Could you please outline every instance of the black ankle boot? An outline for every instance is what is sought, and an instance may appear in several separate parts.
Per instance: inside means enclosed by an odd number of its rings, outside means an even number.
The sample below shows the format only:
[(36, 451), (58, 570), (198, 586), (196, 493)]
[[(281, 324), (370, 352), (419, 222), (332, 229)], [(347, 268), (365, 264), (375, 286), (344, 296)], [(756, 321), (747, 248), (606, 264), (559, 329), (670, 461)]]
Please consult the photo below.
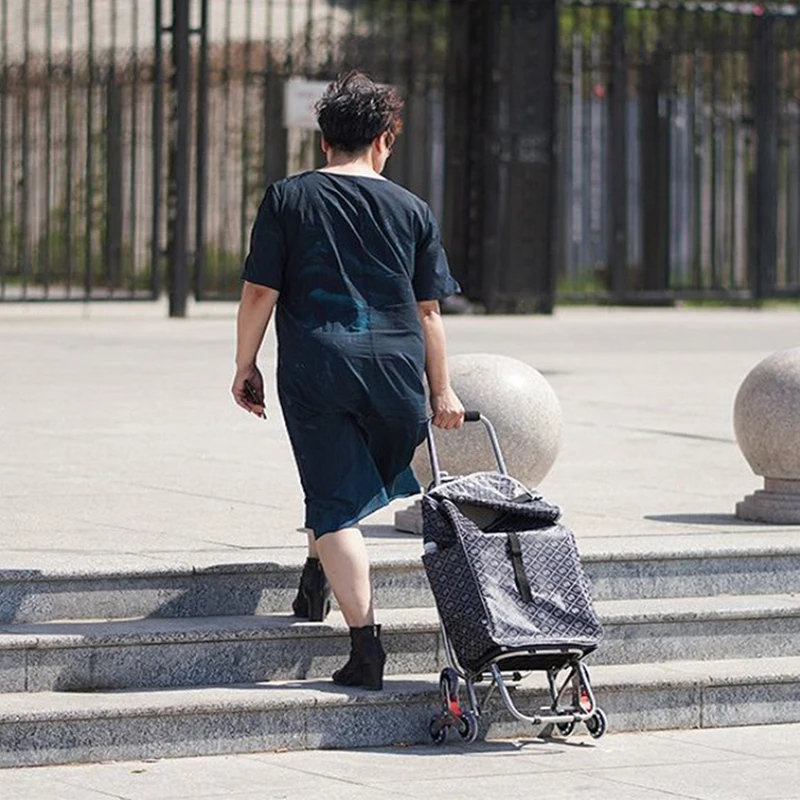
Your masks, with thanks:
[(366, 689), (379, 690), (383, 689), (383, 673), (386, 656), (380, 638), (381, 625), (371, 625), (366, 627), (356, 628), (350, 628), (351, 652), (348, 662), (333, 674), (333, 682), (339, 685), (350, 686), (362, 686)]
[(308, 558), (305, 563), (301, 577), (298, 593), (292, 605), (294, 616), (306, 618), (314, 622), (322, 622), (330, 611), (331, 603), (330, 597), (331, 593), (330, 588), (319, 559)]

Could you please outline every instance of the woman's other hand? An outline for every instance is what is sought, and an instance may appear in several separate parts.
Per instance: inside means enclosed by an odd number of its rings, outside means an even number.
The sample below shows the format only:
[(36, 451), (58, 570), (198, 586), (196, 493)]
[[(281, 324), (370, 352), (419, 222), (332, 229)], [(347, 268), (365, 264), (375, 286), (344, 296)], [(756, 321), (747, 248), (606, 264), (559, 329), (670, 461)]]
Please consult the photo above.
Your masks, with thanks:
[(249, 412), (261, 417), (265, 416), (264, 387), (263, 378), (257, 366), (253, 365), (237, 369), (231, 391), (235, 401), (238, 405)]
[(433, 413), (433, 423), (436, 427), (449, 430), (462, 428), (464, 422), (465, 410), (463, 405), (451, 387), (449, 387), (444, 391), (431, 397), (431, 406)]

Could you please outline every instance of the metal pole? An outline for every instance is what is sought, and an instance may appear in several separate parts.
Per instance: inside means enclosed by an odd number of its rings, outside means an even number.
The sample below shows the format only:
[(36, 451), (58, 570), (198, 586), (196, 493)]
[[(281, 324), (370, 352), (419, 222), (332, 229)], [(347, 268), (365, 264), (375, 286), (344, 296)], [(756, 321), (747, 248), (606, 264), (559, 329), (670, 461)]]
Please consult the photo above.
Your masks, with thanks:
[(173, 21), (172, 25), (173, 61), (171, 118), (169, 193), (170, 197), (168, 249), (169, 291), (169, 317), (185, 317), (189, 284), (188, 243), (190, 119), (190, 73), (189, 22), (190, 0), (173, 0)]
[(105, 138), (106, 152), (106, 215), (104, 229), (105, 239), (104, 243), (106, 277), (108, 282), (108, 291), (110, 296), (120, 286), (122, 274), (122, 246), (124, 210), (123, 203), (123, 158), (122, 91), (117, 79), (116, 68), (116, 48), (117, 4), (114, 0), (111, 10), (112, 40), (110, 55), (111, 62), (107, 73), (106, 94), (106, 134)]
[(751, 282), (751, 289), (756, 299), (761, 299), (770, 295), (775, 287), (777, 260), (778, 175), (778, 75), (775, 45), (775, 18), (768, 13), (754, 20), (755, 127), (757, 143), (755, 185), (755, 273)]
[(208, 82), (208, 0), (201, 0), (201, 19), (199, 32), (200, 40), (198, 83), (196, 148), (197, 154), (196, 178), (197, 184), (197, 199), (195, 211), (194, 295), (197, 300), (202, 300), (204, 285), (205, 257), (205, 236), (207, 181)]
[(161, 292), (161, 187), (163, 163), (163, 60), (162, 28), (163, 18), (162, 0), (155, 0), (155, 29), (152, 124), (152, 202), (151, 263), (150, 289), (153, 299), (157, 299)]
[(12, 234), (12, 228), (10, 222), (11, 215), (7, 213), (6, 192), (8, 169), (7, 155), (8, 151), (8, 114), (7, 110), (8, 98), (8, 4), (7, 0), (2, 0), (0, 11), (2, 15), (2, 26), (0, 30), (0, 41), (2, 45), (2, 62), (0, 68), (0, 300), (4, 299), (6, 291), (8, 253), (7, 252), (7, 234)]
[(30, 240), (28, 227), (29, 221), (29, 197), (31, 178), (31, 173), (29, 163), (30, 150), (29, 146), (30, 122), (29, 95), (30, 91), (29, 74), (29, 64), (31, 55), (30, 40), (31, 19), (30, 12), (30, 3), (25, 3), (23, 20), (24, 34), (24, 57), (22, 75), (22, 108), (21, 133), (22, 137), (21, 180), (21, 249), (22, 297), (27, 298), (28, 289), (30, 262)]
[(51, 227), (52, 205), (52, 174), (53, 130), (52, 87), (54, 82), (53, 47), (53, 15), (52, 0), (48, 0), (46, 10), (47, 86), (45, 92), (45, 137), (46, 141), (45, 164), (44, 218), (45, 230), (44, 246), (40, 246), (38, 257), (43, 287), (44, 297), (48, 296), (50, 285), (50, 272), (52, 264), (52, 253), (53, 239)]
[(627, 158), (627, 78), (625, 6), (615, 3), (611, 9), (611, 61), (609, 151), (609, 195), (611, 238), (609, 250), (610, 270), (610, 289), (615, 299), (621, 301), (627, 290)]
[(93, 287), (92, 262), (93, 248), (94, 212), (93, 202), (94, 184), (93, 178), (94, 164), (94, 143), (93, 139), (94, 119), (94, 23), (93, 6), (90, 4), (87, 10), (88, 16), (88, 79), (86, 91), (86, 142), (85, 189), (84, 207), (85, 219), (84, 241), (85, 245), (84, 262), (84, 296), (86, 300), (91, 299)]

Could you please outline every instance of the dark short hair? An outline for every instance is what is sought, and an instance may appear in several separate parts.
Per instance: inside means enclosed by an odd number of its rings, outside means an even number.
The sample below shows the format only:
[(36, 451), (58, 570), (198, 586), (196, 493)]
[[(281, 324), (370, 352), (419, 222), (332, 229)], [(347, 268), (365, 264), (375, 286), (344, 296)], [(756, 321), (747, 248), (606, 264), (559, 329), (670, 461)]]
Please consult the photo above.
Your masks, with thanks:
[(403, 101), (395, 87), (377, 84), (366, 73), (354, 70), (343, 74), (330, 84), (315, 107), (320, 128), (325, 139), (332, 148), (350, 153), (363, 151), (381, 134), (388, 132), (395, 136), (399, 134), (402, 127), (401, 112)]

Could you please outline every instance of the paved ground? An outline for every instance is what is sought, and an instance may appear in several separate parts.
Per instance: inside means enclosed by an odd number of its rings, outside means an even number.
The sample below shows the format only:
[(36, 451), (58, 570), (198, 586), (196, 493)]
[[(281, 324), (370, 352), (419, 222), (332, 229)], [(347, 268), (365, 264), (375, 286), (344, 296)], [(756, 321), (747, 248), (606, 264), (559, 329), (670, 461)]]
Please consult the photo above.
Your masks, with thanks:
[(348, 751), (319, 751), (211, 757), (160, 761), (50, 767), (0, 771), (0, 797), (18, 800), (99, 800), (110, 797), (128, 800), (176, 800), (180, 798), (235, 798), (239, 800), (311, 800), (372, 800), (376, 798), (545, 798), (552, 800), (680, 800), (796, 800), (800, 795), (800, 724), (762, 727), (609, 735), (598, 742), (579, 735), (565, 742), (500, 741), (465, 747), (456, 742), (437, 749), (432, 746)]
[[(162, 307), (97, 305), (87, 310), (64, 306), (0, 306), (0, 543), (6, 568), (68, 570), (247, 561), (301, 561), (303, 548), (301, 492), (274, 397), (269, 421), (262, 422), (241, 412), (229, 398), (233, 348), (233, 305), (206, 306), (186, 321), (167, 321)], [(800, 328), (796, 312), (564, 309), (551, 318), (447, 318), (451, 352), (497, 352), (523, 359), (543, 371), (559, 395), (565, 418), (563, 449), (541, 489), (562, 506), (585, 551), (713, 545), (736, 541), (796, 541), (798, 530), (743, 524), (731, 517), (736, 500), (759, 486), (733, 441), (732, 406), (739, 384), (752, 366), (773, 350), (796, 345)], [(417, 557), (420, 540), (393, 532), (391, 509), (374, 516), (368, 538), (377, 558)], [(273, 341), (269, 342), (263, 367), (267, 374), (273, 369)]]
[[(238, 411), (229, 398), (233, 344), (233, 306), (206, 306), (187, 321), (166, 321), (161, 306), (0, 306), (0, 543), (4, 568), (74, 572), (100, 569), (252, 561), (302, 561), (301, 494), (273, 395), (271, 420), (263, 423)], [(557, 463), (540, 488), (563, 507), (583, 550), (648, 550), (798, 541), (799, 529), (743, 524), (731, 517), (735, 501), (759, 486), (734, 444), (731, 417), (734, 395), (746, 372), (772, 350), (796, 345), (800, 328), (795, 312), (564, 309), (551, 318), (448, 318), (451, 352), (495, 352), (521, 358), (545, 372), (561, 400), (565, 421), (564, 444)], [(395, 748), (378, 751), (267, 754), (142, 763), (56, 767), (0, 772), (0, 797), (24, 798), (262, 798), (468, 797), (537, 795), (552, 798), (682, 798), (738, 800), (800, 797), (800, 725), (757, 728), (611, 735), (597, 743), (583, 737), (565, 743), (495, 742), (470, 749)], [(417, 557), (420, 539), (394, 533), (389, 509), (373, 518), (368, 538), (375, 558)], [(271, 341), (263, 368), (273, 368)]]

